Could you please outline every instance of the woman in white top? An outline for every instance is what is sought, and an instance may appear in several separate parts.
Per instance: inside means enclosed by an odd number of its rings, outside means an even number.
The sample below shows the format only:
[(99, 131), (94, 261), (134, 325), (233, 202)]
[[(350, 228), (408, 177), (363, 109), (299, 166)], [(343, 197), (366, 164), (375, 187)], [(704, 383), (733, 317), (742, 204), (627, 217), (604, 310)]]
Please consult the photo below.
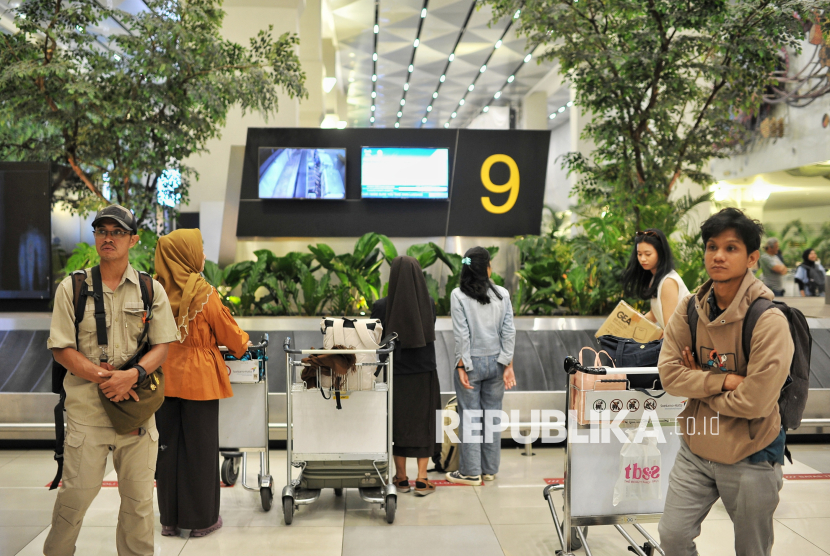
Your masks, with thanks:
[(636, 232), (634, 248), (628, 265), (623, 274), (622, 280), (625, 296), (651, 300), (651, 310), (645, 315), (647, 319), (663, 328), (679, 304), (689, 291), (679, 274), (674, 269), (673, 256), (667, 239), (661, 230), (651, 228), (643, 232)]

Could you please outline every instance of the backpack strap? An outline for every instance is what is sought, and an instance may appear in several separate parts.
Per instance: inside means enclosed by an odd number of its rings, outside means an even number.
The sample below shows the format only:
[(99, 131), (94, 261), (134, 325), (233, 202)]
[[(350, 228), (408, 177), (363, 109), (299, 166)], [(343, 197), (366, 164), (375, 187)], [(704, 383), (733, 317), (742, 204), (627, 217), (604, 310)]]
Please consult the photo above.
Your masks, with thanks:
[(79, 323), (83, 320), (86, 306), (86, 297), (90, 295), (89, 286), (86, 282), (87, 276), (85, 270), (79, 270), (73, 272), (71, 276), (72, 280), (74, 316), (76, 335), (76, 349), (78, 346), (78, 337)]
[(699, 320), (699, 315), (698, 315), (695, 303), (695, 295), (692, 295), (689, 299), (687, 305), (687, 317), (691, 334), (692, 351), (694, 359), (698, 360), (697, 349), (697, 328)]
[(108, 343), (106, 325), (106, 313), (103, 295), (103, 285), (100, 266), (97, 265), (92, 268), (93, 296), (95, 309), (94, 316), (96, 324), (97, 342), (102, 351), (99, 357), (100, 361), (104, 362), (108, 359), (106, 347)]
[(144, 314), (141, 321), (145, 324), (141, 335), (138, 340), (136, 345), (140, 348), (149, 331), (149, 326), (150, 322), (153, 318), (152, 308), (154, 303), (154, 287), (152, 277), (147, 273), (139, 271), (139, 284), (141, 292), (142, 301), (144, 306)]
[(140, 271), (138, 273), (142, 299), (145, 309), (146, 314), (144, 320), (148, 321), (153, 319), (152, 309), (154, 302), (154, 285), (152, 276), (146, 272)]
[[(64, 454), (65, 430), (63, 414), (65, 410), (66, 391), (63, 386), (63, 380), (67, 370), (62, 366), (53, 363), (53, 391), (59, 394), (59, 400), (54, 408), (55, 434), (55, 451), (54, 458), (57, 462), (58, 468), (55, 477), (50, 485), (49, 490), (57, 489), (62, 477)], [(85, 270), (78, 270), (71, 274), (72, 283), (76, 349), (78, 348), (78, 337), (79, 325), (84, 316), (86, 304), (86, 298), (89, 294), (89, 287), (85, 280), (87, 276)]]
[(742, 328), (742, 346), (744, 355), (748, 363), (750, 351), (752, 335), (754, 328), (758, 321), (766, 310), (776, 307), (773, 301), (763, 298), (757, 298), (751, 304), (744, 318)]

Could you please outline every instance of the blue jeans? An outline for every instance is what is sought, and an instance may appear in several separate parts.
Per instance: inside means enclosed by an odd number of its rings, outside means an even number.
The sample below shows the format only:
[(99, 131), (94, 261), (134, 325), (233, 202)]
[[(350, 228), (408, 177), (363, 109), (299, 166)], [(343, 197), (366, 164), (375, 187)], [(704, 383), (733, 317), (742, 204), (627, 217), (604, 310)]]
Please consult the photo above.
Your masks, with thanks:
[[(467, 389), (460, 382), (457, 371), (454, 375), (454, 382), (461, 421), (459, 428), (460, 450), (460, 466), (459, 470), (462, 475), (475, 476), (482, 474), (497, 474), (500, 462), (501, 432), (492, 429), (501, 422), (500, 418), (484, 419), (480, 416), (473, 416), (469, 413), (465, 416), (465, 412), (471, 410), (501, 410), (504, 393), (504, 366), (497, 362), (497, 355), (482, 357), (472, 357), (473, 371), (468, 372), (468, 380), (473, 389)], [(469, 429), (468, 435), (481, 440), (481, 442), (464, 442), (464, 434), (465, 424)], [(486, 441), (492, 436), (492, 442)]]

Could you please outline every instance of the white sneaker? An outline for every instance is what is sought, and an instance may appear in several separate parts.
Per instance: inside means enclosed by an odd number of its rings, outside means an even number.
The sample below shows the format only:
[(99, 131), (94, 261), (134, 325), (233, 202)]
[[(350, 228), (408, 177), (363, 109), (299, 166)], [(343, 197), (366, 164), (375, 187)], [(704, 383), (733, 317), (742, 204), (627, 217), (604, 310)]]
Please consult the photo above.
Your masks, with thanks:
[(495, 480), (496, 476), (496, 474), (484, 474), (483, 473), (482, 478), (484, 481), (491, 481)]
[(473, 476), (467, 476), (460, 474), (460, 471), (455, 471), (445, 474), (446, 480), (452, 483), (467, 485), (472, 486), (479, 486), (481, 483), (481, 475)]

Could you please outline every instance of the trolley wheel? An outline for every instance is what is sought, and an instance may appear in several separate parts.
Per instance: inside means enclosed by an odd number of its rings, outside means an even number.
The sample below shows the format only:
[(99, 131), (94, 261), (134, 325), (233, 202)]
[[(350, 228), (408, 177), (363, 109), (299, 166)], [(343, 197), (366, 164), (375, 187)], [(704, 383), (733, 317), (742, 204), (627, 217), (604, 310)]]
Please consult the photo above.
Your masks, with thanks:
[(240, 462), (241, 462), (240, 458), (225, 458), (221, 468), (221, 478), (223, 483), (228, 487), (235, 485), (239, 475)]
[(271, 509), (273, 497), (273, 494), (270, 487), (261, 487), (260, 490), (261, 504), (264, 511), (268, 511)]
[[(572, 545), (572, 550), (577, 550), (583, 547), (580, 539), (577, 533), (577, 527), (572, 527), (571, 535)], [(588, 527), (586, 526), (581, 528), (583, 535), (587, 541), (588, 531)]]
[(396, 503), (397, 497), (393, 495), (386, 496), (385, 502), (386, 518), (387, 523), (391, 524), (394, 522), (396, 510)]
[(343, 495), (343, 488), (335, 488), (334, 491), (335, 496), (340, 497)]
[(284, 520), (286, 525), (291, 525), (293, 521), (294, 507), (294, 498), (287, 496), (282, 499), (283, 504)]

